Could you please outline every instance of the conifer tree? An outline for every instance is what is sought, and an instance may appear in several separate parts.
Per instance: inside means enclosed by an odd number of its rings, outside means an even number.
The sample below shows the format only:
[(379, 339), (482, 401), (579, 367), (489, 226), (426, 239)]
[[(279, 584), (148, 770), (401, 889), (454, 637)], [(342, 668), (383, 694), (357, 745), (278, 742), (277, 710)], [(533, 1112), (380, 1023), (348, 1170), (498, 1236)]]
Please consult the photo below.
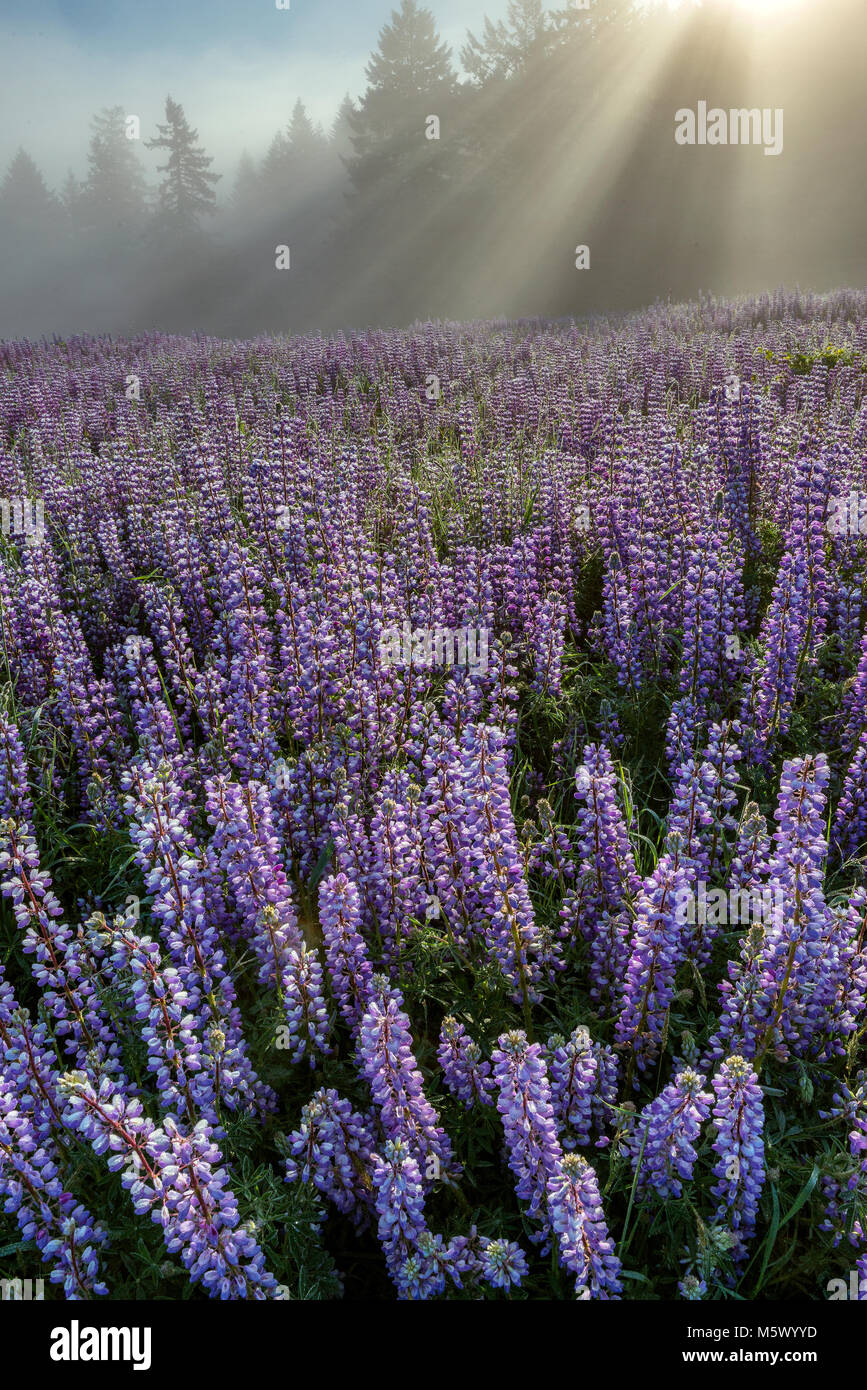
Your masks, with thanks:
[(345, 161), (349, 159), (353, 152), (352, 138), (353, 134), (353, 119), (357, 114), (357, 109), (351, 95), (347, 92), (341, 103), (331, 129), (330, 136), (333, 148), (337, 155)]
[(209, 167), (213, 162), (198, 143), (198, 131), (190, 127), (182, 107), (169, 96), (166, 101), (164, 123), (158, 124), (158, 135), (147, 143), (148, 148), (168, 151), (167, 162), (158, 168), (164, 177), (157, 191), (160, 219), (175, 231), (188, 231), (197, 229), (202, 216), (213, 214), (216, 208), (216, 197), (213, 187), (221, 176), (211, 172)]
[(127, 137), (126, 116), (122, 106), (104, 109), (93, 118), (88, 156), (88, 171), (83, 191), (82, 214), (85, 225), (101, 233), (126, 234), (139, 229), (143, 223), (146, 207), (146, 188), (144, 175), (133, 141)]
[(322, 153), (325, 142), (325, 136), (320, 127), (313, 123), (302, 101), (298, 99), (295, 104), (287, 133), (290, 149), (293, 155), (299, 158), (311, 158)]
[(380, 30), (379, 46), (366, 67), (368, 86), (357, 112), (349, 117), (352, 126), (354, 154), (349, 166), (354, 185), (362, 193), (392, 192), (424, 181), (427, 172), (440, 150), (424, 139), (424, 128), (428, 114), (444, 117), (456, 90), (456, 79), (448, 46), (440, 41), (432, 13), (412, 0), (402, 0), (401, 9), (392, 11), (391, 21)]
[(46, 185), (44, 178), (31, 156), (24, 149), (19, 149), (10, 164), (0, 186), (0, 218), (10, 232), (25, 235), (44, 232), (48, 226), (56, 222), (59, 210), (57, 201)]
[(522, 72), (536, 60), (549, 55), (554, 35), (554, 26), (544, 10), (542, 0), (510, 0), (506, 21), (493, 22), (489, 17), (485, 17), (483, 34), (480, 39), (468, 32), (467, 42), (461, 52), (461, 60), (465, 69), (477, 83), (484, 84), (493, 80), (507, 78)]
[(230, 202), (233, 210), (247, 210), (260, 194), (261, 182), (261, 177), (254, 160), (246, 149), (241, 155), (235, 176)]

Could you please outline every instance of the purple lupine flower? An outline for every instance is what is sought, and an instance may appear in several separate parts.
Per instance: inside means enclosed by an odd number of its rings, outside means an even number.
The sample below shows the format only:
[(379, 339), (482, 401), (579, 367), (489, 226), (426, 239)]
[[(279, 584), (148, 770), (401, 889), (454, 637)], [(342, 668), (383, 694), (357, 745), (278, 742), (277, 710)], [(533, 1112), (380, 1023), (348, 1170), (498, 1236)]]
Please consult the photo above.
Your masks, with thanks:
[(526, 1257), (520, 1247), (514, 1242), (498, 1239), (483, 1239), (480, 1244), (483, 1278), (493, 1287), (499, 1289), (508, 1289), (513, 1286), (519, 1286), (528, 1273)]
[(847, 902), (841, 903), (833, 909), (833, 923), (827, 941), (830, 951), (837, 959), (834, 989), (826, 994), (827, 1019), (826, 1030), (830, 1036), (842, 1038), (857, 1033), (867, 997), (867, 889), (857, 888), (851, 891)]
[(515, 1189), (519, 1198), (528, 1204), (528, 1215), (544, 1228), (534, 1238), (542, 1240), (547, 1226), (547, 1186), (549, 1178), (558, 1172), (562, 1156), (551, 1098), (551, 1091), (541, 1047), (538, 1043), (529, 1044), (524, 1031), (516, 1030), (499, 1036), (497, 1049), (492, 1054), (494, 1078), (499, 1088), (497, 1108), (502, 1119), (510, 1167), (517, 1180)]
[(0, 817), (33, 826), (34, 820), (34, 809), (29, 784), (29, 773), (18, 726), (0, 711)]
[(361, 913), (357, 887), (344, 873), (322, 879), (319, 890), (320, 920), (325, 946), (327, 965), (331, 987), (341, 1012), (355, 1034), (371, 997), (371, 979), (373, 970), (361, 929)]
[(107, 1287), (99, 1277), (99, 1250), (107, 1242), (107, 1234), (100, 1224), (94, 1223), (88, 1212), (62, 1189), (57, 1161), (47, 1146), (36, 1141), (28, 1134), (27, 1115), (18, 1108), (3, 1082), (0, 1086), (0, 1197), (4, 1198), (2, 1210), (8, 1215), (15, 1215), (24, 1241), (33, 1240), (43, 1259), (52, 1264), (50, 1282), (63, 1284), (65, 1298), (75, 1300), (108, 1293)]
[(714, 874), (725, 857), (726, 835), (738, 829), (730, 810), (736, 802), (737, 771), (735, 766), (741, 754), (735, 740), (738, 730), (737, 721), (729, 721), (722, 725), (711, 724), (707, 746), (699, 757), (688, 756), (680, 763), (668, 817), (668, 834), (679, 836), (678, 863), (686, 863), (707, 879)]
[(862, 851), (867, 840), (867, 729), (863, 729), (861, 733), (845, 778), (845, 782), (835, 814), (831, 832), (832, 843), (837, 847), (842, 857), (853, 856)]
[[(386, 1264), (402, 1298), (411, 1297), (417, 1286), (418, 1274), (414, 1268), (406, 1269), (406, 1261), (415, 1254), (419, 1239), (427, 1230), (424, 1214), (424, 1195), (421, 1172), (404, 1139), (398, 1137), (385, 1141), (384, 1156), (373, 1154), (373, 1180), (375, 1208), (378, 1220), (378, 1236), (386, 1257)], [(426, 1296), (426, 1289), (420, 1296)]]
[(308, 1056), (313, 1066), (316, 1052), (327, 1052), (328, 1020), (322, 991), (321, 966), (316, 952), (306, 947), (297, 920), (292, 893), (281, 863), (279, 846), (272, 822), (271, 800), (266, 785), (251, 779), (242, 787), (218, 776), (206, 785), (206, 802), (214, 832), (209, 851), (227, 877), (229, 889), (260, 964), (259, 979), (262, 984), (276, 988), (292, 1044), (292, 1062)]
[(70, 640), (57, 651), (52, 671), (52, 679), (57, 692), (58, 706), (70, 733), (78, 763), (83, 803), (99, 827), (115, 827), (119, 821), (119, 770), (130, 760), (120, 714), (111, 684), (97, 680), (89, 657), (74, 649)]
[(334, 1203), (339, 1211), (349, 1214), (360, 1227), (365, 1224), (373, 1190), (371, 1173), (375, 1138), (367, 1121), (331, 1088), (322, 1088), (303, 1106), (300, 1127), (287, 1136), (286, 1180), (312, 1182), (320, 1193)]
[(739, 1261), (745, 1259), (747, 1243), (754, 1233), (758, 1202), (765, 1179), (762, 1091), (755, 1070), (741, 1057), (734, 1055), (724, 1062), (712, 1082), (716, 1098), (713, 1109), (713, 1122), (718, 1134), (712, 1148), (719, 1156), (714, 1168), (716, 1183), (712, 1191), (720, 1200), (716, 1216), (718, 1223), (726, 1220), (739, 1239), (734, 1258)]
[(62, 1285), (66, 1299), (77, 1300), (108, 1293), (99, 1273), (101, 1253), (109, 1238), (102, 1224), (95, 1222), (89, 1211), (65, 1190), (61, 1178), (61, 1151), (67, 1144), (57, 1097), (56, 1061), (45, 1023), (32, 1024), (27, 1011), (19, 1007), (0, 965), (0, 1052), (4, 1061), (0, 1079), (0, 1195), (6, 1215), (15, 1215), (23, 1240), (33, 1240), (43, 1260), (51, 1265), (50, 1282)]
[(735, 1050), (747, 1059), (760, 1059), (770, 1048), (781, 1059), (793, 1052), (799, 1056), (815, 1045), (826, 1052), (843, 1048), (838, 1036), (828, 1034), (829, 1017), (836, 1016), (835, 1034), (847, 1027), (845, 1010), (839, 1010), (841, 991), (848, 993), (852, 962), (851, 930), (827, 905), (824, 895), (824, 871), (828, 848), (825, 831), (826, 788), (831, 774), (824, 754), (785, 762), (781, 775), (775, 850), (768, 867), (769, 885), (778, 905), (762, 931), (753, 929), (744, 936), (740, 962), (729, 962), (729, 979), (719, 986), (725, 998), (720, 1025), (711, 1042), (710, 1057), (721, 1057)]
[(605, 654), (615, 667), (618, 685), (633, 692), (639, 689), (644, 679), (640, 656), (640, 633), (636, 601), (618, 553), (615, 549), (609, 556), (603, 583), (603, 604), (601, 614), (601, 631)]
[(54, 1034), (63, 1039), (66, 1052), (82, 1068), (88, 1068), (94, 1058), (99, 1069), (119, 1072), (119, 1046), (106, 1009), (93, 980), (86, 945), (61, 919), (63, 911), (51, 887), (51, 879), (40, 867), (39, 851), (32, 833), (12, 820), (0, 821), (0, 894), (12, 900), (12, 912), (18, 929), (23, 932), (23, 953), (33, 956), (32, 975), (42, 991), (42, 1002), (54, 1020)]
[[(218, 776), (205, 783), (205, 805), (213, 833), (208, 849), (210, 864), (225, 876), (229, 897), (240, 920), (242, 936), (250, 941), (262, 964), (260, 983), (281, 986), (286, 953), (302, 943), (293, 893), (282, 862), (281, 849), (275, 829), (269, 788), (263, 783), (253, 780), (240, 784), (231, 782), (223, 776)], [(276, 919), (263, 924), (262, 915), (265, 908), (273, 908)]]
[(243, 778), (262, 778), (278, 754), (274, 729), (274, 637), (266, 616), (262, 591), (262, 574), (238, 545), (225, 544), (220, 547), (215, 586), (218, 596), (218, 615), (214, 631), (214, 645), (217, 651), (216, 669), (222, 679), (225, 737), (231, 762)]
[(532, 847), (530, 865), (548, 879), (557, 879), (563, 891), (566, 887), (566, 882), (574, 877), (575, 869), (569, 837), (565, 830), (557, 824), (550, 802), (544, 798), (540, 798), (536, 805), (539, 834)]
[(153, 635), (154, 641), (164, 665), (171, 688), (172, 706), (184, 741), (192, 739), (192, 717), (195, 707), (195, 684), (197, 671), (185, 620), (184, 610), (177, 597), (171, 590), (152, 582), (143, 582), (140, 586), (141, 600)]
[(683, 1299), (689, 1301), (701, 1301), (708, 1292), (708, 1286), (704, 1279), (692, 1272), (687, 1272), (678, 1283), (678, 1291)]
[(462, 732), (460, 747), (446, 729), (434, 724), (429, 746), (423, 758), (427, 782), (421, 818), (426, 847), (432, 868), (432, 886), (445, 915), (450, 933), (458, 947), (466, 947), (472, 939), (483, 942), (515, 989), (515, 997), (527, 1007), (537, 997), (542, 955), (546, 954), (536, 922), (525, 873), (519, 839), (511, 808), (506, 742), (502, 731), (493, 725), (467, 725)]
[(147, 1051), (148, 1068), (154, 1078), (162, 1109), (192, 1123), (201, 1117), (207, 1119), (215, 1133), (222, 1133), (213, 1074), (203, 1061), (202, 1046), (189, 1011), (191, 998), (181, 983), (177, 969), (163, 962), (158, 944), (137, 932), (132, 924), (119, 917), (110, 924), (103, 914), (95, 914), (89, 923), (89, 943), (95, 959), (101, 963), (106, 978), (129, 994)]
[(340, 781), (336, 773), (341, 770), (344, 782), (347, 773), (341, 768), (334, 752), (318, 746), (305, 749), (294, 764), (276, 759), (271, 763), (269, 777), (272, 788), (272, 802), (277, 820), (276, 829), (288, 857), (287, 865), (296, 880), (305, 880), (311, 875), (330, 839), (332, 818)]
[(214, 1072), (217, 1093), (229, 1108), (275, 1108), (276, 1096), (257, 1079), (248, 1055), (235, 990), (217, 923), (209, 913), (208, 879), (203, 855), (188, 827), (189, 811), (169, 764), (163, 760), (157, 767), (135, 767), (124, 777), (129, 791), (124, 804), (130, 824), (129, 834), (136, 848), (136, 858), (153, 899), (151, 913), (158, 923), (171, 959), (190, 998), (190, 1008), (204, 1041), (203, 1057)]
[(708, 533), (697, 536), (686, 567), (683, 654), (679, 691), (704, 711), (712, 700), (719, 700), (736, 675), (739, 649), (738, 629), (743, 619), (740, 574), (743, 561), (735, 552), (719, 526), (713, 526)]
[(556, 1035), (549, 1040), (548, 1047), (552, 1100), (560, 1131), (561, 1144), (567, 1149), (592, 1143), (592, 1130), (604, 1135), (611, 1122), (611, 1107), (616, 1103), (619, 1063), (611, 1048), (593, 1041), (586, 1027), (578, 1024), (568, 1040)]
[(867, 629), (865, 629), (860, 646), (860, 654), (855, 677), (844, 698), (844, 711), (846, 722), (841, 738), (841, 744), (846, 755), (852, 757), (867, 726), (867, 652)]
[(493, 726), (471, 725), (463, 730), (461, 758), (465, 770), (464, 793), (466, 798), (465, 817), (471, 836), (466, 868), (475, 879), (484, 922), (484, 935), (507, 977), (516, 987), (515, 997), (527, 1005), (536, 997), (542, 947), (521, 858), (518, 837), (512, 812), (505, 741), (502, 732)]
[(315, 1053), (327, 1053), (330, 1027), (324, 996), (322, 966), (317, 952), (303, 944), (298, 950), (290, 949), (287, 955), (286, 969), (282, 984), (282, 1000), (289, 1036), (293, 1044), (290, 1061), (297, 1062), (307, 1055), (311, 1066), (315, 1065)]
[(625, 819), (618, 803), (618, 778), (608, 750), (604, 745), (589, 744), (584, 750), (584, 760), (575, 773), (576, 798), (580, 806), (577, 822), (576, 855), (578, 862), (575, 885), (566, 895), (560, 912), (564, 932), (579, 931), (589, 943), (591, 959), (591, 998), (596, 999), (611, 997), (623, 975), (628, 959), (628, 943), (625, 923), (620, 914), (630, 906), (641, 885)]
[(696, 754), (700, 735), (701, 723), (699, 711), (694, 700), (686, 695), (673, 703), (666, 727), (666, 764), (673, 780), (677, 778), (681, 766)]
[(416, 809), (420, 791), (406, 773), (388, 772), (375, 796), (370, 828), (370, 841), (372, 853), (369, 880), (374, 915), (386, 960), (400, 959), (404, 941), (410, 935), (412, 918), (423, 920), (429, 895), (430, 872), (427, 865), (425, 846)]
[(576, 1275), (576, 1294), (579, 1299), (618, 1299), (622, 1289), (620, 1277), (621, 1265), (608, 1231), (603, 1212), (596, 1174), (585, 1158), (575, 1154), (568, 1154), (563, 1157), (558, 1172), (548, 1180), (548, 1200), (551, 1228), (557, 1238), (560, 1263)]
[(736, 890), (751, 890), (757, 888), (767, 876), (771, 850), (767, 824), (758, 805), (749, 800), (744, 806), (728, 868), (730, 885)]
[(664, 855), (647, 880), (637, 902), (631, 945), (616, 1032), (618, 1042), (632, 1047), (636, 1065), (642, 1071), (658, 1056), (665, 1019), (674, 995), (674, 982), (678, 966), (684, 954), (683, 929), (678, 920), (678, 906), (689, 891), (689, 880), (684, 868), (675, 868), (670, 856)]
[(222, 1299), (238, 1298), (259, 1300), (275, 1296), (277, 1283), (265, 1268), (263, 1254), (250, 1234), (239, 1225), (238, 1211), (207, 1122), (200, 1119), (186, 1135), (170, 1114), (159, 1129), (144, 1113), (140, 1100), (123, 1098), (107, 1076), (95, 1087), (82, 1072), (73, 1071), (61, 1077), (60, 1088), (65, 1097), (64, 1123), (89, 1141), (96, 1154), (110, 1153), (108, 1167), (121, 1173), (121, 1184), (128, 1190), (136, 1213), (147, 1214), (161, 1227), (168, 1252), (178, 1253), (193, 1283), (201, 1282), (210, 1297)]
[(389, 953), (389, 923), (383, 929), (374, 899), (375, 869), (375, 851), (372, 836), (368, 829), (367, 818), (359, 807), (359, 786), (350, 782), (344, 769), (335, 769), (335, 781), (338, 791), (333, 808), (329, 825), (335, 871), (347, 875), (358, 887), (363, 927), (369, 932), (377, 931), (383, 943), (383, 954)]
[(562, 666), (565, 643), (566, 619), (566, 605), (559, 594), (551, 593), (543, 601), (539, 608), (533, 639), (535, 669), (533, 687), (541, 693), (556, 696), (561, 695)]
[(358, 1043), (358, 1056), (362, 1073), (370, 1085), (373, 1098), (380, 1112), (380, 1121), (385, 1132), (391, 1139), (404, 1139), (410, 1153), (425, 1161), (425, 1178), (445, 1176), (456, 1170), (449, 1139), (439, 1122), (439, 1116), (425, 1095), (422, 1076), (413, 1053), (410, 1023), (404, 1010), (402, 993), (391, 985), (386, 977), (377, 974), (371, 980), (371, 994), (361, 1021)]
[(475, 1104), (493, 1105), (492, 1093), (491, 1064), (482, 1058), (480, 1048), (467, 1033), (463, 1025), (451, 1015), (443, 1019), (437, 1056), (447, 1088), (456, 1098), (463, 1101), (467, 1110)]
[(760, 636), (761, 651), (752, 687), (744, 702), (742, 722), (751, 735), (748, 752), (754, 759), (766, 760), (776, 741), (789, 730), (795, 701), (806, 670), (812, 664), (827, 622), (828, 598), (828, 578), (825, 551), (825, 524), (831, 475), (828, 458), (804, 446), (795, 463), (792, 482), (792, 508), (785, 549)]
[[(731, 811), (737, 797), (737, 762), (741, 752), (734, 740), (738, 725), (731, 721), (721, 726), (715, 724), (710, 727), (707, 746), (701, 758), (687, 758), (680, 766), (668, 818), (666, 848), (676, 866), (686, 869), (691, 880), (693, 897), (716, 875), (727, 856), (728, 839), (738, 828)], [(686, 950), (700, 969), (707, 968), (718, 923), (706, 919), (697, 922), (693, 911), (687, 919), (695, 929), (685, 934)]]
[(437, 721), (432, 721), (426, 747), (422, 755), (425, 782), (420, 819), (426, 854), (431, 865), (432, 889), (445, 914), (450, 934), (459, 946), (466, 946), (477, 900), (473, 881), (463, 867), (469, 864), (472, 835), (466, 824), (466, 770), (453, 736)]
[(634, 1119), (626, 1144), (633, 1167), (638, 1175), (638, 1191), (652, 1189), (663, 1197), (681, 1197), (683, 1190), (683, 1182), (691, 1179), (697, 1156), (695, 1145), (702, 1126), (710, 1112), (713, 1095), (701, 1089), (705, 1080), (704, 1076), (687, 1067), (643, 1110)]
[[(824, 1224), (825, 1228), (831, 1228), (835, 1233), (834, 1246), (846, 1232), (850, 1244), (862, 1248), (862, 1255), (857, 1264), (862, 1280), (867, 1274), (864, 1264), (863, 1247), (866, 1239), (862, 1215), (867, 1187), (867, 1102), (867, 1073), (861, 1071), (855, 1076), (852, 1086), (844, 1082), (833, 1096), (830, 1110), (818, 1112), (821, 1120), (840, 1120), (852, 1126), (848, 1133), (849, 1151), (852, 1159), (844, 1186), (840, 1183), (833, 1183)], [(864, 1291), (865, 1285), (859, 1281), (859, 1291)]]
[(173, 766), (177, 775), (182, 770), (181, 743), (173, 714), (164, 697), (162, 680), (153, 653), (153, 643), (146, 637), (131, 634), (121, 645), (117, 653), (118, 666), (127, 683), (133, 724), (139, 749), (146, 759), (155, 764), (164, 760)]

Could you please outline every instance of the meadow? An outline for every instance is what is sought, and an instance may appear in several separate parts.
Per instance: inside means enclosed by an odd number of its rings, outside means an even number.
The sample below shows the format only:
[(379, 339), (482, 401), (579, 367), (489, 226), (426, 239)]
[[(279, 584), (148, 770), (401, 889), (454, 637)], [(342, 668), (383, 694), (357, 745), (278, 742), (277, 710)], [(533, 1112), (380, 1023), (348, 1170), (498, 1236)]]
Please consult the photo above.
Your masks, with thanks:
[(0, 1279), (44, 1279), (47, 1299), (840, 1299), (867, 1288), (867, 1010), (867, 291), (657, 305), (639, 314), (582, 321), (438, 322), (324, 338), (90, 337), (0, 343)]

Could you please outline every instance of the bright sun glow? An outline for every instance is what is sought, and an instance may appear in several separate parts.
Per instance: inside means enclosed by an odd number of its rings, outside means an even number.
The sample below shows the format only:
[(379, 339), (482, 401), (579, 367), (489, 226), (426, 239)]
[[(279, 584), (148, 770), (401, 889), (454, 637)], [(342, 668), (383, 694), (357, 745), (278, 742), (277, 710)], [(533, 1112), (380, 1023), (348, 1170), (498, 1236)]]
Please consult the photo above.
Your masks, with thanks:
[(760, 14), (778, 13), (793, 10), (801, 0), (730, 0), (737, 8)]
[[(759, 17), (764, 16), (781, 16), (801, 8), (809, 0), (716, 0), (716, 3)], [(668, 0), (672, 9), (679, 9), (694, 2), (694, 0)]]

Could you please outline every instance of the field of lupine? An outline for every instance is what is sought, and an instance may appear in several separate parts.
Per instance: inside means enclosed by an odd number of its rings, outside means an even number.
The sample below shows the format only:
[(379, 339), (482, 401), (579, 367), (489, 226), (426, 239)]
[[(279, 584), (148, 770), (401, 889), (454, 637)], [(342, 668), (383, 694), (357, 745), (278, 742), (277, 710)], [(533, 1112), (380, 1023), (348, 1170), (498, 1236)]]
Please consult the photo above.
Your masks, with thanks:
[(618, 322), (437, 324), (330, 339), (84, 338), (0, 345), (2, 707), (0, 756), (0, 1277), (45, 1280), (46, 1297), (180, 1299), (823, 1299), (867, 1273), (867, 890), (867, 361), (867, 292), (658, 307)]

